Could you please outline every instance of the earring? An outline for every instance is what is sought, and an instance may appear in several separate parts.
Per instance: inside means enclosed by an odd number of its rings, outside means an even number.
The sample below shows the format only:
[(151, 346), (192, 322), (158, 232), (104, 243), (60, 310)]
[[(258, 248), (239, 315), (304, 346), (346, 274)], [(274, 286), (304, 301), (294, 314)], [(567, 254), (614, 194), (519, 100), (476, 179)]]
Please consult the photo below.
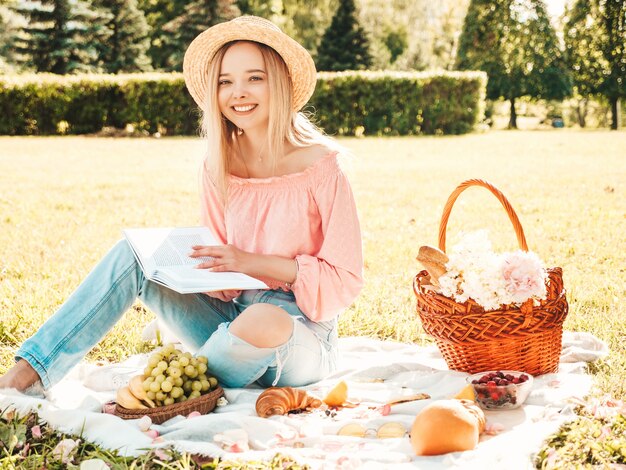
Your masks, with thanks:
[(243, 134), (244, 133), (243, 129), (239, 128), (237, 128), (237, 135), (239, 136)]

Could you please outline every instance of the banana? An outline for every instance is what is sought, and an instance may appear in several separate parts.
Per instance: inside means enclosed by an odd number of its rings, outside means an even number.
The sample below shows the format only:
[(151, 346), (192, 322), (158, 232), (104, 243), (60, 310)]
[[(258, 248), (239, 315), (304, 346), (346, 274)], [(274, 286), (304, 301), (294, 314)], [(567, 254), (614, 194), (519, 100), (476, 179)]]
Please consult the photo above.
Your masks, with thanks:
[(148, 397), (146, 392), (143, 387), (143, 381), (147, 378), (143, 375), (137, 375), (132, 378), (129, 383), (128, 387), (131, 393), (138, 399), (148, 404), (150, 408), (154, 408), (156, 405), (153, 400)]
[(118, 389), (117, 394), (116, 400), (119, 405), (125, 408), (130, 409), (147, 409), (148, 407), (142, 403), (139, 399), (132, 394), (128, 386)]

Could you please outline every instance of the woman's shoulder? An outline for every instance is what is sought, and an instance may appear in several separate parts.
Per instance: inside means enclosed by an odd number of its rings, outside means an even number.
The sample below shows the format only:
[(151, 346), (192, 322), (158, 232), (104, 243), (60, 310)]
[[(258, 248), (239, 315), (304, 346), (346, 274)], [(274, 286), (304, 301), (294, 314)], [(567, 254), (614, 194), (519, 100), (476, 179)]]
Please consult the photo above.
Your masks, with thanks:
[(332, 154), (336, 153), (335, 151), (321, 144), (316, 144), (304, 147), (295, 147), (285, 155), (283, 161), (289, 168), (288, 173), (300, 173), (314, 166), (319, 162)]

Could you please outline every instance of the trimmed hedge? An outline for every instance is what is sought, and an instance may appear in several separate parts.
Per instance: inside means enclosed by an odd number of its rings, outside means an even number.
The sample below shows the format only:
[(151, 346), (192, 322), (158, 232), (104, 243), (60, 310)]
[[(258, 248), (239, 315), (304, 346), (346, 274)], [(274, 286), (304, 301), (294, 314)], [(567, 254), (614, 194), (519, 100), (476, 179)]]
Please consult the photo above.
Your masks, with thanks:
[(309, 103), (316, 108), (316, 122), (329, 134), (350, 135), (404, 135), (427, 134), (460, 134), (470, 132), (483, 117), (487, 77), (484, 72), (437, 72), (433, 73), (349, 71), (332, 73), (319, 73), (317, 90)]
[[(135, 130), (172, 135), (197, 135), (199, 124), (199, 111), (187, 91), (181, 73), (154, 74), (56, 76), (47, 74), (0, 76), (0, 135), (19, 135), (81, 134), (98, 132), (105, 126), (121, 128), (131, 125)], [(305, 111), (314, 111), (313, 120), (330, 135), (379, 135), (458, 134), (468, 132), (482, 119), (487, 78), (483, 72), (450, 72), (428, 73), (390, 72), (340, 72), (318, 74), (318, 86)]]

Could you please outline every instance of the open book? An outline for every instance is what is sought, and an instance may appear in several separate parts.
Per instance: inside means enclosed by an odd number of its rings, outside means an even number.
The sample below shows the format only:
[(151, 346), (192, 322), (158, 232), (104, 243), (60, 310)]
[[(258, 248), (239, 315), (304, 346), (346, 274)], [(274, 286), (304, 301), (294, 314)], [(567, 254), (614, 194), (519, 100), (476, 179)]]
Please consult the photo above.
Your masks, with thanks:
[(123, 232), (134, 254), (146, 277), (153, 281), (180, 293), (195, 293), (234, 289), (238, 290), (255, 289), (268, 289), (267, 285), (261, 281), (242, 273), (228, 272), (212, 272), (206, 269), (196, 269), (194, 266), (210, 259), (206, 257), (202, 258), (192, 258), (188, 256), (194, 245), (221, 245), (207, 227), (191, 227), (189, 228), (147, 228), (125, 229)]

